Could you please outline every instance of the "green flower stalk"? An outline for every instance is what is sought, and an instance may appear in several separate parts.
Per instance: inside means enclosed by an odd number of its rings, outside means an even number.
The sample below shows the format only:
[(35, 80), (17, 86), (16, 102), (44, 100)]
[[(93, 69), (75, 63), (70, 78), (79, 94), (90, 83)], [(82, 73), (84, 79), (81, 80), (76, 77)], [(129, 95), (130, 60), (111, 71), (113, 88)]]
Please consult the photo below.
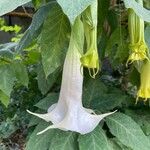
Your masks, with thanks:
[[(145, 41), (144, 34), (144, 21), (138, 16), (136, 14), (133, 9), (129, 8), (128, 13), (128, 24), (130, 40), (129, 48), (130, 50), (130, 54), (128, 59), (127, 61), (127, 65), (130, 62), (131, 63), (135, 61), (141, 61), (145, 59), (148, 59), (147, 54), (148, 56), (148, 49), (147, 45)], [(138, 0), (137, 2), (141, 4), (143, 7), (143, 0)]]
[(147, 101), (148, 98), (150, 98), (150, 61), (146, 60), (147, 61), (143, 62), (143, 64), (141, 68), (141, 73), (140, 80), (141, 84), (140, 82), (140, 87), (137, 94), (137, 97), (136, 104), (139, 98), (140, 97), (144, 99), (144, 101)]
[(87, 68), (89, 69), (89, 73), (91, 77), (95, 78), (95, 77), (98, 72), (100, 68), (99, 63), (99, 59), (97, 47), (97, 4), (97, 0), (95, 0), (92, 5), (88, 7), (82, 16), (83, 21), (84, 25), (84, 29), (86, 40), (87, 47), (86, 48), (87, 50), (85, 54), (81, 57), (80, 61), (82, 66)]

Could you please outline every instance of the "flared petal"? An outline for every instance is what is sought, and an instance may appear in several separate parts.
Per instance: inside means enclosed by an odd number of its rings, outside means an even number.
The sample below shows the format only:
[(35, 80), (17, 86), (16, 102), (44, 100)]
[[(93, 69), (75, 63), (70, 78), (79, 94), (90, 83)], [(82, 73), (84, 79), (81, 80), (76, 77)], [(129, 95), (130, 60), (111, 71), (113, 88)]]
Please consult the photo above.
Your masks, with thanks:
[(66, 116), (60, 123), (51, 125), (52, 126), (49, 126), (45, 129), (42, 131), (38, 133), (38, 135), (43, 133), (50, 129), (55, 128), (56, 128), (66, 131), (73, 131), (77, 132), (81, 134), (86, 134), (94, 130), (95, 128), (103, 118), (114, 113), (116, 111), (112, 112), (99, 115), (95, 115), (91, 114), (88, 112), (87, 112), (85, 108), (81, 107), (77, 109), (70, 109), (70, 111), (68, 112)]

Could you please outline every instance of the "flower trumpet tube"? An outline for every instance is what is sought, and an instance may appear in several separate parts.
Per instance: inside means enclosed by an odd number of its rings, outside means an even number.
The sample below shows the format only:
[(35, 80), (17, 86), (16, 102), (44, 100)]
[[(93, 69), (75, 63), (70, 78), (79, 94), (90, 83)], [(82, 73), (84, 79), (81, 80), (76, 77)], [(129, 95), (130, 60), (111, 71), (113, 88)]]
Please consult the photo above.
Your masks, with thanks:
[(141, 69), (141, 75), (140, 76), (141, 80), (140, 78), (141, 84), (140, 82), (140, 87), (137, 94), (137, 102), (139, 97), (146, 99), (144, 100), (146, 101), (149, 97), (150, 99), (150, 61), (146, 60), (146, 62), (144, 62)]
[[(137, 61), (141, 61), (145, 59), (148, 59), (147, 54), (148, 56), (148, 49), (147, 45), (145, 41), (144, 34), (144, 21), (138, 16), (136, 14), (133, 9), (129, 8), (128, 13), (128, 26), (130, 39), (129, 50), (130, 48), (130, 53), (127, 63), (128, 65), (128, 62), (133, 63), (131, 62)], [(137, 2), (141, 4), (143, 7), (143, 0), (138, 0)]]
[[(82, 104), (82, 92), (83, 80), (83, 76), (81, 72), (81, 70), (82, 72), (80, 59), (81, 55), (77, 47), (76, 43), (74, 36), (73, 37), (71, 33), (71, 37), (69, 47), (66, 56), (63, 68), (63, 72), (61, 88), (59, 99), (57, 104), (51, 106), (47, 114), (39, 114), (33, 113), (29, 111), (28, 112), (47, 121), (50, 121), (54, 124), (47, 127), (47, 128), (37, 134), (41, 134), (52, 128), (56, 128), (67, 131), (68, 130), (77, 132), (81, 134), (85, 134), (91, 132), (99, 123), (103, 118), (115, 112), (98, 115), (93, 114), (93, 111), (89, 109), (84, 108)], [(81, 26), (81, 21), (80, 24)]]
[(81, 62), (81, 66), (85, 67), (89, 69), (90, 76), (94, 78), (95, 78), (95, 76), (98, 72), (100, 68), (99, 63), (99, 59), (97, 47), (97, 0), (95, 0), (92, 5), (87, 8), (82, 17), (84, 25), (84, 29), (86, 40), (87, 47), (85, 48), (87, 49), (86, 53), (82, 56), (80, 60)]

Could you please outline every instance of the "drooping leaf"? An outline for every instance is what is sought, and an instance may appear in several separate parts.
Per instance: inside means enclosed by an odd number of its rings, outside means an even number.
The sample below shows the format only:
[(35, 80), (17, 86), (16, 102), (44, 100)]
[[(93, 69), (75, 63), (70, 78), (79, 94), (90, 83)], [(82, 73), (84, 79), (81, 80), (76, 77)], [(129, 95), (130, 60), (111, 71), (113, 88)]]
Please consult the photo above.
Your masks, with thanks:
[(46, 20), (45, 20), (41, 34), (41, 37), (39, 43), (41, 49), (43, 68), (44, 66), (44, 71), (46, 75), (46, 77), (53, 72), (60, 66), (61, 66), (64, 60), (68, 44), (68, 32), (70, 31), (70, 27), (68, 21), (66, 17), (59, 6), (57, 5), (53, 5)]
[(77, 16), (81, 14), (88, 6), (92, 4), (93, 0), (77, 0), (79, 1), (73, 0), (57, 0), (57, 1), (60, 5), (62, 8), (64, 12), (68, 17), (71, 23), (73, 24)]
[(120, 113), (116, 113), (106, 118), (106, 122), (112, 134), (117, 137), (120, 142), (129, 147), (135, 150), (140, 150), (144, 148), (144, 150), (149, 150), (150, 148), (150, 143), (148, 139), (143, 132), (138, 124), (128, 116), (124, 114)]
[(140, 17), (145, 21), (150, 22), (150, 11), (141, 6), (141, 5), (134, 0), (124, 0), (125, 6), (127, 8), (132, 8), (139, 17)]
[(78, 150), (77, 142), (77, 138), (76, 133), (72, 132), (66, 132), (58, 130), (55, 130), (55, 134), (52, 140), (51, 139), (51, 143), (49, 149), (50, 150)]
[(1, 16), (7, 13), (12, 11), (18, 7), (27, 3), (31, 1), (32, 0), (1, 0), (0, 3), (0, 16)]
[(108, 141), (104, 131), (99, 127), (98, 126), (95, 130), (88, 134), (84, 135), (79, 135), (79, 149), (82, 150), (111, 150), (110, 144), (109, 141)]

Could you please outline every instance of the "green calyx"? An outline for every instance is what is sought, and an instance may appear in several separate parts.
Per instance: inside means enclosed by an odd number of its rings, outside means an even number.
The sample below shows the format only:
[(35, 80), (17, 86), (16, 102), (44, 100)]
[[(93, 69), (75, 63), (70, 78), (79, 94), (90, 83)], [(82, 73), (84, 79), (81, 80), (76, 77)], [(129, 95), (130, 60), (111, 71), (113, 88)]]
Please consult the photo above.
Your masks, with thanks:
[(129, 46), (129, 50), (130, 48), (131, 52), (128, 59), (127, 63), (131, 62), (129, 63), (131, 63), (135, 61), (139, 61), (140, 60), (141, 61), (145, 59), (148, 59), (147, 54), (148, 48), (146, 44), (147, 43), (141, 42), (137, 42), (139, 43), (130, 44)]
[(99, 60), (98, 53), (94, 50), (88, 50), (90, 51), (86, 51), (88, 52), (80, 58), (81, 64), (83, 66), (88, 68), (89, 69), (89, 73), (92, 78), (96, 78), (95, 77), (98, 72), (100, 67), (99, 66)]

